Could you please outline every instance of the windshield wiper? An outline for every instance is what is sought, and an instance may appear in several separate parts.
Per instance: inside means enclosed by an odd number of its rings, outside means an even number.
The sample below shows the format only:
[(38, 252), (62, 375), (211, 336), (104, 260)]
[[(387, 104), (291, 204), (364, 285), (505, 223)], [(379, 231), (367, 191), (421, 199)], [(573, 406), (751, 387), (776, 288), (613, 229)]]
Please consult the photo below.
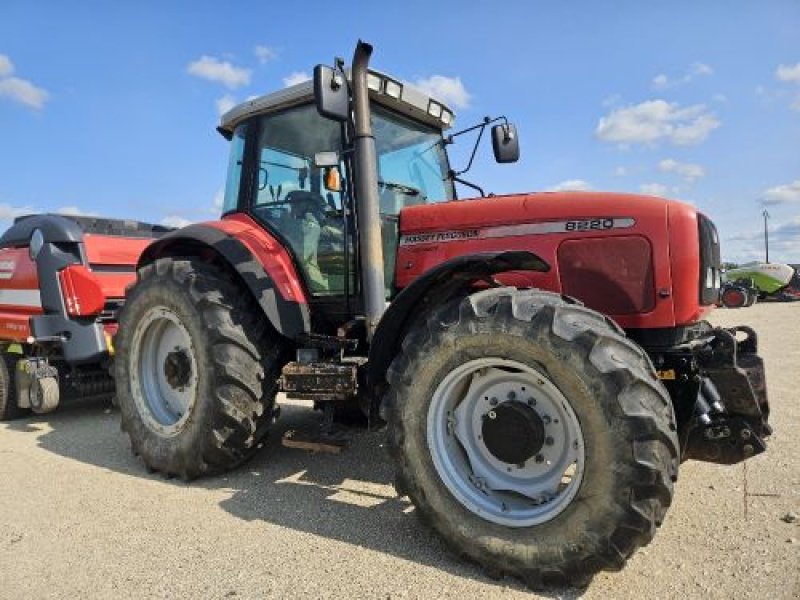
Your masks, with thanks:
[(420, 195), (420, 191), (417, 189), (400, 183), (388, 181), (380, 180), (378, 182), (379, 186), (389, 189), (395, 190), (405, 195), (414, 197)]

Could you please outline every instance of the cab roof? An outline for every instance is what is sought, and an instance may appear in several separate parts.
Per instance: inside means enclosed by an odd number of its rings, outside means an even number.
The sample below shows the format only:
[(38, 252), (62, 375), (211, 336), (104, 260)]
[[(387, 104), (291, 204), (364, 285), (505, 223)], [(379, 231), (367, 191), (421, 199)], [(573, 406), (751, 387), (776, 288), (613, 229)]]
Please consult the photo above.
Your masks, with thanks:
[[(452, 110), (442, 101), (432, 97), (410, 84), (399, 81), (378, 71), (369, 70), (368, 79), (370, 83), (370, 98), (380, 104), (440, 130), (445, 130), (452, 126), (455, 116)], [(253, 116), (272, 113), (295, 106), (311, 102), (314, 100), (313, 80), (309, 80), (272, 93), (250, 99), (236, 106), (221, 116), (218, 132), (229, 138), (240, 123)], [(386, 82), (390, 82), (401, 89), (399, 98), (386, 94)], [(449, 122), (430, 113), (433, 105), (439, 105), (441, 115), (450, 114)], [(349, 71), (345, 73), (350, 81)]]

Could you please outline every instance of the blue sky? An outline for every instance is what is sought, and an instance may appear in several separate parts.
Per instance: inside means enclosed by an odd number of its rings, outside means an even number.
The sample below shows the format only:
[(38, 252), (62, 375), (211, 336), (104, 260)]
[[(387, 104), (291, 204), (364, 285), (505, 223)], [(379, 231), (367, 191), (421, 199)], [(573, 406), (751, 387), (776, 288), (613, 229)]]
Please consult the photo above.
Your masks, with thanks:
[[(337, 54), (349, 58), (359, 36), (375, 44), (373, 66), (440, 92), (457, 111), (457, 128), (473, 124), (483, 116), (505, 114), (518, 125), (523, 158), (515, 165), (494, 165), (488, 143), (468, 177), (494, 193), (569, 188), (656, 193), (694, 203), (719, 224), (725, 259), (741, 261), (763, 257), (761, 211), (769, 209), (772, 261), (800, 262), (800, 5), (799, 1), (437, 2), (202, 2), (54, 2), (3, 0), (0, 13), (0, 227), (16, 215), (33, 211), (72, 211), (169, 223), (213, 219), (226, 168), (227, 143), (215, 131), (220, 107), (277, 89)], [(455, 166), (462, 162), (470, 145), (461, 142), (452, 150)]]

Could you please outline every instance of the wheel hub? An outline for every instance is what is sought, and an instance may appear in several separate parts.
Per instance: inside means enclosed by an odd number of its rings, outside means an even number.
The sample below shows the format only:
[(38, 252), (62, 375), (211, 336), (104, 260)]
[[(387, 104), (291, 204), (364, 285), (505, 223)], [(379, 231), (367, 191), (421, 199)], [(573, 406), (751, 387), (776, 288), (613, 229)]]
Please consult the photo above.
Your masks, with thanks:
[(130, 366), (131, 390), (140, 415), (147, 426), (156, 434), (166, 437), (177, 435), (188, 422), (197, 398), (200, 373), (192, 339), (187, 328), (176, 312), (164, 306), (155, 306), (145, 313), (136, 326), (131, 344), (133, 359)]
[(565, 509), (576, 495), (582, 479), (585, 459), (583, 438), (580, 424), (567, 398), (537, 366), (499, 357), (484, 357), (461, 363), (446, 375), (434, 391), (428, 412), (427, 435), (434, 465), (445, 486), (470, 511), (492, 522), (513, 527), (526, 527), (548, 521)]
[(511, 401), (503, 403), (484, 414), (481, 431), (484, 444), (489, 452), (500, 461), (516, 465), (524, 463), (538, 453), (543, 445), (545, 437), (545, 429), (543, 421), (536, 411), (526, 404), (516, 401)]
[(185, 349), (178, 349), (168, 354), (164, 362), (164, 374), (169, 385), (174, 389), (181, 389), (187, 386), (191, 377), (191, 360)]

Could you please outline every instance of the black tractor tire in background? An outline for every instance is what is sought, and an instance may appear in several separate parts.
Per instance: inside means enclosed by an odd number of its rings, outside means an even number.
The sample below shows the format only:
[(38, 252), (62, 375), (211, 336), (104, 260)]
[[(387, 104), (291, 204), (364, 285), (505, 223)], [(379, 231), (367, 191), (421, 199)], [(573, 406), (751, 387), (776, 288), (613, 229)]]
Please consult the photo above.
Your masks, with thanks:
[(18, 357), (15, 355), (3, 353), (0, 362), (0, 421), (7, 421), (23, 417), (29, 415), (31, 411), (19, 407), (17, 403), (17, 395), (15, 382), (16, 362)]
[[(136, 283), (129, 291), (121, 315), (115, 343), (116, 356), (114, 365), (117, 399), (121, 413), (121, 427), (129, 435), (133, 452), (141, 458), (148, 469), (187, 480), (232, 469), (253, 456), (273, 419), (278, 376), (284, 357), (285, 347), (249, 293), (223, 270), (197, 260), (162, 258), (140, 269)], [(145, 395), (146, 381), (159, 375), (154, 371), (174, 369), (182, 361), (184, 365), (184, 379), (190, 378), (196, 387), (187, 411), (166, 434), (159, 425), (158, 415), (153, 394)], [(154, 310), (161, 311), (173, 320), (170, 326), (180, 330), (188, 341), (186, 354), (171, 365), (149, 359), (143, 340), (149, 339), (147, 329), (137, 333), (137, 327), (146, 328), (147, 318)], [(189, 369), (187, 355), (195, 366)]]
[(724, 288), (721, 293), (721, 301), (724, 307), (729, 308), (741, 308), (752, 304), (749, 300), (748, 296), (749, 296), (747, 289), (737, 285), (731, 285)]
[[(421, 518), (435, 529), (457, 555), (473, 560), (494, 577), (508, 575), (520, 578), (533, 588), (556, 585), (583, 586), (600, 570), (619, 570), (636, 549), (650, 542), (670, 506), (680, 458), (673, 406), (647, 355), (605, 316), (546, 292), (497, 287), (443, 305), (409, 332), (388, 373), (389, 389), (384, 399), (389, 417), (389, 449), (395, 463), (398, 493), (409, 496)], [(435, 463), (429, 425), (434, 401), (450, 373), (487, 359), (531, 365), (561, 393), (577, 418), (585, 449), (583, 472), (573, 496), (552, 518), (532, 525), (508, 526), (482, 517), (450, 491)], [(458, 448), (467, 456), (463, 443)]]

